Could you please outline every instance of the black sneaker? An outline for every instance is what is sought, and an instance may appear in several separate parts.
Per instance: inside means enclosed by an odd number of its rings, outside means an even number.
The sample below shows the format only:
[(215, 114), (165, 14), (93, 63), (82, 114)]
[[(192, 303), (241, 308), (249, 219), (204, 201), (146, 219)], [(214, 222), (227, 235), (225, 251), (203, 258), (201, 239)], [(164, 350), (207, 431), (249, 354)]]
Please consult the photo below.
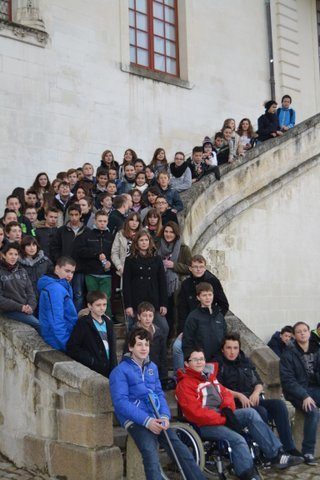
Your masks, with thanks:
[(304, 463), (305, 463), (310, 466), (317, 466), (318, 464), (318, 463), (315, 459), (314, 455), (312, 454), (305, 454), (303, 455)]
[(279, 455), (273, 459), (271, 461), (271, 466), (272, 466), (278, 469), (285, 469), (294, 466), (298, 465), (304, 462), (303, 458), (282, 453), (279, 453)]
[(298, 450), (295, 448), (293, 449), (286, 452), (286, 453), (292, 456), (300, 457), (304, 458), (303, 454)]

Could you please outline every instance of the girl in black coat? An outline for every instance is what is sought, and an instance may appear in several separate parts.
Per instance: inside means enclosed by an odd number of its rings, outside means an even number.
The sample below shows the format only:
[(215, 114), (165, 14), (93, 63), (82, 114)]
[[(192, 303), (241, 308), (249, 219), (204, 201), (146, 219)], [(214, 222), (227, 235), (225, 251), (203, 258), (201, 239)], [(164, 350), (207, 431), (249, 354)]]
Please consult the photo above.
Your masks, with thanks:
[(168, 332), (168, 325), (165, 316), (167, 312), (167, 290), (165, 272), (162, 260), (160, 256), (154, 254), (155, 250), (154, 244), (150, 235), (147, 231), (143, 230), (135, 235), (131, 248), (131, 255), (126, 260), (124, 265), (123, 282), (123, 289), (125, 312), (128, 317), (133, 318), (139, 304), (144, 301), (150, 302), (154, 306), (156, 311), (155, 318), (155, 323), (160, 327), (167, 338)]
[(278, 117), (276, 113), (277, 107), (277, 103), (271, 100), (265, 103), (265, 114), (260, 116), (258, 120), (258, 140), (262, 142), (268, 139), (283, 135), (279, 123)]

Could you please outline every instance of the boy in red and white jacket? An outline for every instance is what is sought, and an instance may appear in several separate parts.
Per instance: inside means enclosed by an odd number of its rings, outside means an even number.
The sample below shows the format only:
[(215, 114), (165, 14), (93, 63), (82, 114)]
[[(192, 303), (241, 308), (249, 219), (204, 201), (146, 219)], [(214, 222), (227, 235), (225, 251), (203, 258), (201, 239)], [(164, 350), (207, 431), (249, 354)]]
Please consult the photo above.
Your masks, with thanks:
[(251, 408), (235, 410), (235, 404), (231, 392), (217, 381), (218, 363), (206, 364), (203, 350), (198, 349), (189, 353), (185, 357), (185, 369), (178, 371), (178, 384), (176, 390), (177, 400), (186, 419), (199, 427), (201, 439), (210, 440), (228, 440), (232, 450), (232, 459), (236, 475), (242, 480), (258, 480), (260, 477), (254, 466), (252, 458), (247, 444), (241, 433), (243, 428), (247, 427), (253, 440), (259, 445), (265, 457), (270, 460), (272, 466), (282, 469), (301, 463), (301, 458), (282, 454), (282, 445), (269, 427), (255, 410)]

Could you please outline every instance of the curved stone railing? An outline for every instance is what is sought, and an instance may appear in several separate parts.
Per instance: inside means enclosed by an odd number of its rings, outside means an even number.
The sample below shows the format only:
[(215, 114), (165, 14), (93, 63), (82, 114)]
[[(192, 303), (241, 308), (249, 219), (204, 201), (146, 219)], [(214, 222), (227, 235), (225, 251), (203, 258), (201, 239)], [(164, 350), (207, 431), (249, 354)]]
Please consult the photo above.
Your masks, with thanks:
[(119, 480), (123, 478), (123, 465), (121, 452), (113, 443), (113, 411), (107, 379), (71, 359), (61, 352), (51, 349), (31, 327), (0, 317), (0, 451), (18, 466), (47, 472), (52, 476), (72, 480)]
[(201, 251), (208, 241), (232, 220), (237, 215), (268, 195), (279, 189), (287, 182), (311, 168), (320, 161), (320, 113), (293, 128), (282, 137), (264, 142), (247, 153), (245, 157), (237, 160), (234, 164), (224, 165), (221, 169), (222, 174), (220, 182), (215, 180), (214, 175), (210, 175), (194, 185), (191, 189), (183, 193), (182, 197), (185, 205), (184, 211), (179, 214), (179, 221), (183, 228), (183, 234), (184, 240), (195, 253)]

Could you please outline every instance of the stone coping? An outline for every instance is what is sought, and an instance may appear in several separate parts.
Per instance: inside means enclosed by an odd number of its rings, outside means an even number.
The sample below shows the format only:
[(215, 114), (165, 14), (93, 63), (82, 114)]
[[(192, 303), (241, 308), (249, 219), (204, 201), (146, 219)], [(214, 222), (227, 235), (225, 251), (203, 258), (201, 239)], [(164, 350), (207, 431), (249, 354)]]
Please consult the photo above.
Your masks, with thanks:
[(51, 376), (60, 383), (67, 387), (78, 390), (87, 396), (94, 397), (98, 400), (102, 401), (105, 410), (112, 411), (113, 409), (108, 386), (109, 382), (108, 379), (77, 362), (71, 359), (64, 353), (48, 346), (33, 328), (25, 324), (8, 319), (0, 315), (0, 333), (10, 340), (14, 347), (18, 349), (30, 362), (34, 363), (35, 367)]

